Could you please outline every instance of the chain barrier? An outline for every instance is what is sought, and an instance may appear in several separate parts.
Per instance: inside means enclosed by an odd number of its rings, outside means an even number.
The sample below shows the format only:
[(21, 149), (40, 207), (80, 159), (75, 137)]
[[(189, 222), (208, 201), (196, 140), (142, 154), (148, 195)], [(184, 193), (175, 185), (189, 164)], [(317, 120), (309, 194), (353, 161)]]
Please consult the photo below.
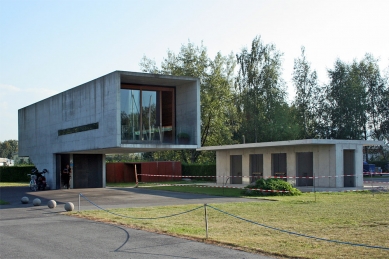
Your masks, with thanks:
[[(325, 176), (267, 176), (269, 177), (262, 176), (262, 178), (267, 179), (267, 178), (282, 179), (309, 179), (330, 178), (339, 178), (344, 177), (357, 176), (354, 174), (348, 174), (346, 175)], [(157, 177), (181, 178), (212, 178), (225, 177), (224, 175), (206, 176), (198, 176), (184, 175), (186, 176), (180, 175), (165, 175), (145, 174), (137, 174), (138, 176)], [(245, 176), (229, 176), (227, 177), (234, 178), (249, 178), (258, 177), (256, 176), (247, 176), (243, 175)], [(371, 173), (371, 175), (378, 175), (382, 176), (389, 175), (389, 173)]]
[(356, 243), (336, 240), (329, 239), (308, 235), (291, 231), (286, 230), (256, 222), (227, 212), (207, 204), (197, 207), (193, 209), (178, 213), (159, 217), (147, 217), (141, 218), (118, 214), (103, 208), (90, 200), (85, 196), (81, 192), (78, 197), (82, 197), (87, 201), (101, 210), (106, 212), (120, 217), (141, 220), (150, 220), (167, 218), (182, 215), (199, 209), (204, 207), (205, 212), (206, 232), (206, 236), (208, 239), (208, 220), (206, 207), (209, 207), (219, 212), (234, 218), (256, 225), (277, 231), (292, 235), (323, 241), (341, 244), (361, 247), (370, 248), (376, 249), (389, 250), (389, 247), (377, 246)]
[[(149, 218), (151, 217), (146, 217), (142, 218), (134, 217), (118, 214), (103, 208), (96, 204), (80, 193), (78, 197), (82, 197), (87, 201), (101, 210), (114, 215), (126, 218), (141, 220), (145, 220), (158, 219), (167, 218), (181, 215), (194, 211), (198, 209), (203, 208), (203, 206), (200, 206), (190, 210), (174, 214), (165, 216), (157, 217)], [(80, 207), (79, 205), (79, 209), (80, 211)]]
[(375, 246), (365, 244), (361, 244), (343, 241), (334, 240), (323, 238), (308, 235), (290, 231), (270, 226), (263, 224), (247, 219), (237, 216), (219, 209), (214, 207), (210, 205), (207, 205), (208, 207), (232, 217), (251, 223), (257, 225), (274, 230), (289, 234), (318, 240), (323, 241), (336, 243), (354, 246), (358, 246), (362, 247), (378, 249), (387, 250), (389, 250), (389, 247)]
[(264, 189), (248, 188), (241, 187), (227, 186), (219, 186), (205, 185), (201, 185), (195, 184), (197, 185), (181, 184), (158, 184), (158, 186), (181, 186), (203, 188), (222, 188), (247, 190), (259, 191), (264, 192), (274, 192), (289, 193), (289, 191), (279, 190), (268, 190)]

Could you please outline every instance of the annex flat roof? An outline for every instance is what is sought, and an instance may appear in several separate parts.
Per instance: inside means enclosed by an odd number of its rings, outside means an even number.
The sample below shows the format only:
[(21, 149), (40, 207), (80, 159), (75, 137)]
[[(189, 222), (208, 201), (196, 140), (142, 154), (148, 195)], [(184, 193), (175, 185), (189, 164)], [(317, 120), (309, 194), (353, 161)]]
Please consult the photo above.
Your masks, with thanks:
[(384, 145), (384, 141), (364, 140), (355, 140), (321, 139), (305, 139), (301, 140), (293, 140), (285, 141), (265, 142), (258, 143), (236, 144), (232, 145), (214, 146), (209, 146), (198, 148), (197, 151), (213, 151), (222, 150), (243, 149), (253, 148), (276, 147), (290, 146), (307, 145), (325, 145), (348, 144), (354, 144), (366, 146), (371, 146)]

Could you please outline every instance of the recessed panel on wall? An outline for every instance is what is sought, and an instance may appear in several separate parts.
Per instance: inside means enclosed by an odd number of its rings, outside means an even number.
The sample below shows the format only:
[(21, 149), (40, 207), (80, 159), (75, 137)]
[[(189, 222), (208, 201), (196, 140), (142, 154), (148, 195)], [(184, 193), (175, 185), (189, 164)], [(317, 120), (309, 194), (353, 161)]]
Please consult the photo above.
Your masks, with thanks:
[(296, 165), (296, 170), (297, 182), (297, 186), (313, 186), (313, 152), (297, 152), (296, 155), (297, 162)]
[[(287, 158), (286, 153), (274, 153), (276, 154), (272, 154), (272, 176), (281, 177), (286, 177), (287, 175)], [(283, 178), (281, 178), (285, 180), (287, 179)]]
[(343, 153), (343, 159), (344, 179), (344, 187), (354, 187), (356, 186), (355, 179), (355, 150), (344, 150)]
[(250, 174), (250, 182), (254, 182), (258, 179), (263, 178), (263, 154), (250, 154), (249, 158), (250, 168), (249, 166)]
[(230, 158), (230, 176), (231, 178), (230, 183), (233, 184), (242, 184), (242, 156), (240, 155), (231, 155)]

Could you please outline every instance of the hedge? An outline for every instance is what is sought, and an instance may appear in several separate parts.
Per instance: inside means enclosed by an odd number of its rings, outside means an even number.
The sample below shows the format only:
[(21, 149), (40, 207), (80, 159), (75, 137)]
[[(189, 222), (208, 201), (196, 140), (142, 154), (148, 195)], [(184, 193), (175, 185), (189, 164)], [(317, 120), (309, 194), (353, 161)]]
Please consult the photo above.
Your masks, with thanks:
[(30, 177), (26, 174), (30, 174), (32, 169), (36, 167), (32, 166), (1, 166), (0, 169), (0, 182), (30, 182)]
[(215, 176), (213, 177), (194, 177), (191, 179), (196, 180), (215, 181), (216, 177), (216, 164), (206, 164), (208, 165), (200, 164), (182, 164), (182, 176)]

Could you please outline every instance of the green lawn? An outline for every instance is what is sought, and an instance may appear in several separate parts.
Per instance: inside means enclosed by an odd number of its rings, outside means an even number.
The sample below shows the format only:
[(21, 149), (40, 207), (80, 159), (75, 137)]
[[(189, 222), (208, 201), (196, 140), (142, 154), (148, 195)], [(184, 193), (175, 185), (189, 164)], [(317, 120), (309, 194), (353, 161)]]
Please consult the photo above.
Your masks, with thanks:
[(12, 187), (25, 186), (29, 186), (29, 182), (0, 182), (0, 187)]
[[(218, 211), (210, 207), (207, 207), (209, 229), (207, 241), (205, 229), (203, 204), (191, 205), (120, 209), (111, 210), (115, 213), (129, 217), (145, 217), (150, 218), (170, 215), (201, 207), (197, 210), (177, 216), (168, 218), (143, 220), (127, 218), (102, 211), (84, 211), (80, 213), (74, 212), (70, 214), (97, 220), (126, 225), (131, 227), (173, 235), (197, 239), (207, 242), (225, 244), (252, 252), (256, 251), (274, 255), (303, 258), (389, 258), (389, 250), (367, 248), (317, 240), (289, 234), (244, 221)], [(272, 196), (272, 201), (256, 201), (244, 203), (209, 204), (218, 209), (254, 222), (285, 230), (322, 238), (375, 246), (389, 247), (389, 193), (381, 193), (373, 195), (368, 192), (354, 192), (350, 193), (319, 193), (315, 194), (310, 193), (292, 197), (288, 196)], [(184, 192), (192, 191), (213, 194), (217, 191), (221, 192), (220, 188), (200, 188), (186, 186)], [(225, 189), (224, 195), (238, 196), (237, 189)], [(168, 189), (173, 188), (177, 191), (182, 191), (182, 187), (151, 187), (155, 189)]]

